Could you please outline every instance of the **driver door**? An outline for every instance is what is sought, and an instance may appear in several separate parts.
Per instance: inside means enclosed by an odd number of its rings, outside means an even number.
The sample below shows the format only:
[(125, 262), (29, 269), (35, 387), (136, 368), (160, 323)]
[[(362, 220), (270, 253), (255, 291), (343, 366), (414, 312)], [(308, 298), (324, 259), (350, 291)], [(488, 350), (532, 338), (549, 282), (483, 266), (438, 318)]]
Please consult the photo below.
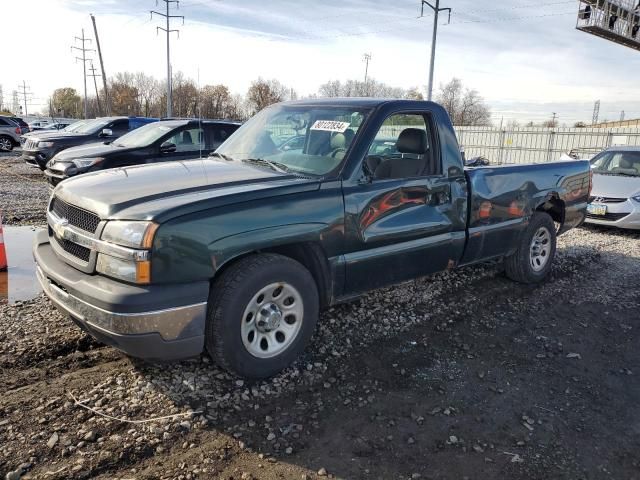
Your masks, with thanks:
[(465, 235), (464, 226), (460, 225), (459, 212), (452, 201), (451, 183), (455, 181), (442, 172), (439, 144), (431, 115), (424, 113), (392, 114), (383, 124), (370, 147), (368, 156), (363, 160), (363, 168), (368, 174), (368, 181), (362, 181), (350, 186), (345, 185), (346, 229), (347, 246), (351, 253), (346, 253), (346, 294), (361, 292), (444, 270), (458, 261), (464, 246)]

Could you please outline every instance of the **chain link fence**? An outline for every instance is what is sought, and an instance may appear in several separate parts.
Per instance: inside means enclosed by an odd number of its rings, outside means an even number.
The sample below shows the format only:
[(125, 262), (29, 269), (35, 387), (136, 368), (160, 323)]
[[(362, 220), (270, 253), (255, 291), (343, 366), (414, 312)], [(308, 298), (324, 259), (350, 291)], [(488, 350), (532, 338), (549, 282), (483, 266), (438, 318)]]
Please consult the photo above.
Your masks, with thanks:
[(606, 148), (619, 145), (640, 146), (640, 128), (540, 128), (534, 127), (528, 128), (502, 129), (491, 127), (456, 127), (456, 131), (460, 145), (464, 148), (466, 158), (472, 158), (478, 156), (486, 157), (492, 164), (513, 163), (533, 163), (548, 162), (558, 160), (565, 153), (574, 152), (581, 158), (589, 158)]

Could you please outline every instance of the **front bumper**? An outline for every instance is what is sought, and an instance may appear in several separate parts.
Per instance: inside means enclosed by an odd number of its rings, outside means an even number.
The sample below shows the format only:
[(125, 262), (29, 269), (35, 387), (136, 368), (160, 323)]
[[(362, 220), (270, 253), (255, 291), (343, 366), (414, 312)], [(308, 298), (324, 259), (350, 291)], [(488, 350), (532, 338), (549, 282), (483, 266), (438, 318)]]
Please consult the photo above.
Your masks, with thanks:
[(601, 217), (593, 215), (588, 215), (585, 222), (591, 224), (615, 227), (625, 229), (640, 230), (640, 203), (628, 198), (625, 202), (615, 203), (607, 203), (607, 215)]
[(21, 158), (27, 163), (44, 169), (49, 158), (51, 158), (49, 152), (42, 150), (23, 150), (22, 156)]
[(36, 233), (33, 249), (33, 253), (37, 266), (37, 277), (45, 293), (62, 313), (69, 316), (78, 326), (103, 343), (113, 346), (134, 357), (162, 361), (183, 359), (199, 355), (203, 351), (208, 287), (208, 282), (199, 282), (192, 284), (139, 286), (127, 284), (98, 275), (90, 275), (79, 271), (59, 259), (52, 248), (46, 230)]

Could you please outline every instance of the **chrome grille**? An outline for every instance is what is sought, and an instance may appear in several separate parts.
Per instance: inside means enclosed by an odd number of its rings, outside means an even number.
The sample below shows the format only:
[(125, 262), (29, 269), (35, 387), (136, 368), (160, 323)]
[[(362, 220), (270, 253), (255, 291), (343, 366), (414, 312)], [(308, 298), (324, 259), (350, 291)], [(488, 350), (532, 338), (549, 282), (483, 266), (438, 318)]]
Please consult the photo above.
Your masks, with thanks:
[(592, 196), (589, 198), (589, 202), (591, 203), (595, 201), (597, 199), (599, 204), (600, 203), (622, 203), (628, 200), (626, 198), (604, 197)]
[(61, 239), (53, 235), (56, 241), (64, 251), (76, 257), (85, 262), (89, 262), (91, 250), (85, 247), (72, 242), (65, 239)]
[(69, 204), (56, 197), (54, 197), (51, 202), (50, 210), (55, 213), (58, 217), (63, 218), (68, 220), (69, 224), (90, 233), (95, 233), (99, 223), (100, 219), (97, 215)]
[(24, 149), (27, 150), (31, 150), (36, 149), (38, 142), (34, 140), (30, 139), (28, 139), (25, 143)]
[(628, 211), (627, 213), (607, 213), (604, 215), (599, 215), (587, 214), (587, 218), (596, 220), (609, 221), (614, 222), (622, 219), (628, 216), (629, 215)]

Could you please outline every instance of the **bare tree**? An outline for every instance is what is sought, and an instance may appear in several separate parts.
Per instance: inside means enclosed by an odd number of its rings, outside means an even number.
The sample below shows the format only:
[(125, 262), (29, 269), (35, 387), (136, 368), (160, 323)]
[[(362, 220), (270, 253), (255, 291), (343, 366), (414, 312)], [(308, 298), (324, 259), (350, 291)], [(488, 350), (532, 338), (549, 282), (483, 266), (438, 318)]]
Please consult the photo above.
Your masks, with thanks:
[(320, 97), (375, 97), (398, 98), (404, 98), (407, 93), (401, 88), (393, 87), (370, 78), (367, 82), (356, 80), (348, 80), (343, 83), (338, 80), (333, 80), (321, 85), (318, 92)]
[(150, 116), (154, 101), (157, 100), (159, 89), (159, 82), (153, 77), (142, 72), (136, 72), (134, 80), (134, 86), (136, 87), (138, 95), (138, 103), (141, 108), (141, 114), (147, 117)]
[(257, 80), (253, 81), (247, 93), (247, 101), (253, 113), (255, 113), (272, 104), (280, 102), (287, 98), (288, 88), (283, 85), (277, 80), (273, 79), (269, 80), (258, 78)]
[(454, 78), (447, 84), (441, 86), (435, 100), (442, 105), (448, 112), (454, 125), (459, 126), (481, 126), (490, 125), (491, 117), (490, 110), (483, 99), (476, 90), (465, 88), (460, 79)]

